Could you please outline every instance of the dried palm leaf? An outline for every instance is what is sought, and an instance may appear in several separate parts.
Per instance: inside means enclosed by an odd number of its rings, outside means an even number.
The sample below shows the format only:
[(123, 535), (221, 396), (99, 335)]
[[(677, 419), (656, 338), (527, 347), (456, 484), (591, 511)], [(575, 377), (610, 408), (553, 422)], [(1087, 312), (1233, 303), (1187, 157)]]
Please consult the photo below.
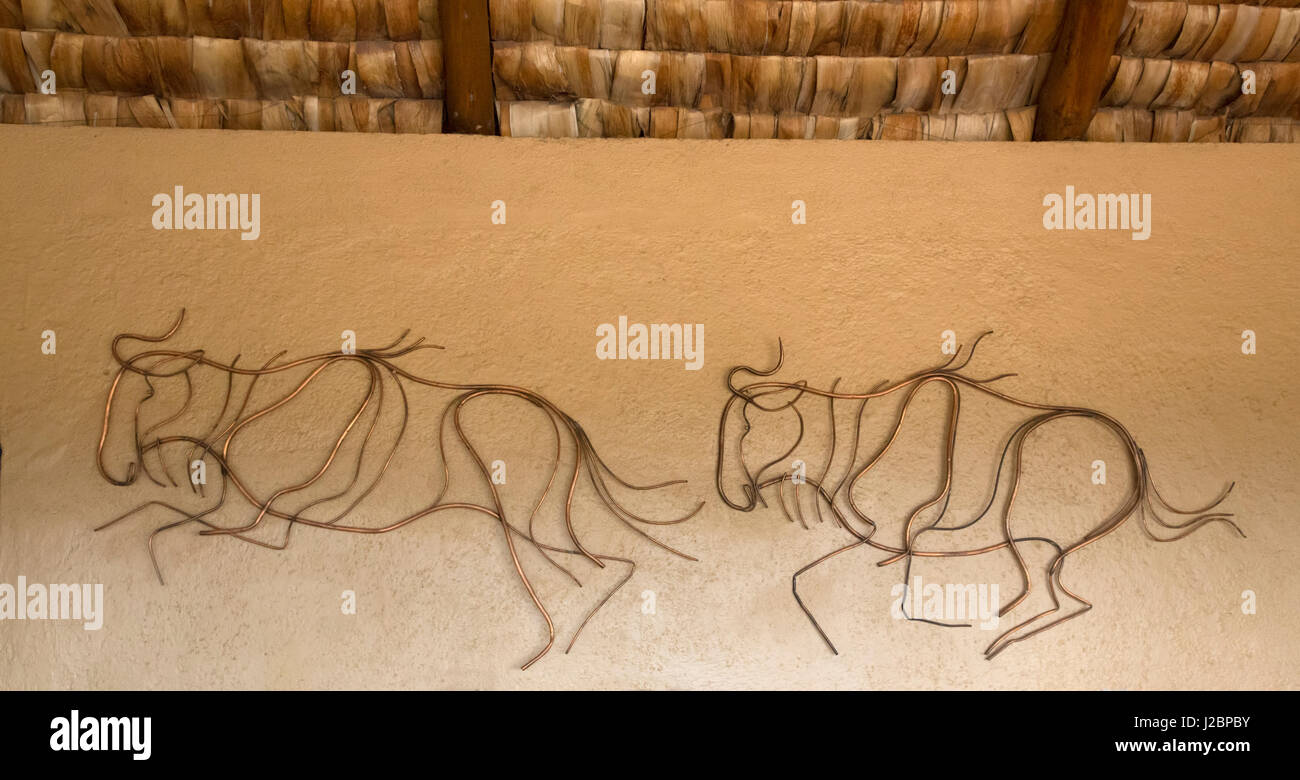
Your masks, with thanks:
[[(659, 98), (658, 75), (662, 54), (658, 52), (629, 50), (617, 52), (614, 62), (614, 71), (610, 94), (612, 100), (623, 105), (636, 106), (651, 106), (664, 102)], [(647, 72), (655, 75), (655, 93), (649, 94), (643, 91), (643, 85), (648, 84)]]
[[(243, 49), (239, 41), (227, 39), (195, 37), (193, 41), (193, 63), (200, 96), (212, 98), (243, 99), (254, 99), (258, 96), (256, 86), (247, 70), (243, 57)], [(87, 57), (87, 83), (91, 83), (89, 61)], [(91, 50), (88, 43), (86, 51), (88, 58)]]
[(987, 114), (1014, 107), (1029, 105), (1033, 91), (1040, 58), (1033, 55), (968, 56), (966, 76), (953, 104), (953, 111), (960, 114)]
[(1156, 110), (1154, 114), (1153, 128), (1151, 140), (1155, 142), (1170, 143), (1186, 142), (1190, 140), (1195, 119), (1195, 112), (1188, 110)]
[(443, 104), (441, 100), (430, 100), (400, 99), (394, 103), (394, 115), (395, 131), (399, 133), (436, 134), (442, 132)]
[(1051, 52), (1054, 47), (1065, 5), (1065, 0), (1038, 0), (1034, 4), (1032, 11), (1014, 51), (1025, 54), (1039, 54)]
[(645, 49), (650, 50), (703, 51), (708, 49), (708, 32), (706, 23), (705, 0), (645, 0)]
[(1170, 70), (1166, 81), (1159, 93), (1149, 105), (1154, 109), (1189, 109), (1194, 106), (1204, 91), (1209, 78), (1211, 68), (1210, 64), (1186, 60), (1170, 61)]
[(27, 124), (56, 125), (85, 124), (84, 105), (84, 94), (75, 92), (64, 92), (53, 95), (37, 94), (27, 94), (20, 97), (23, 110), (23, 122)]
[(221, 116), (216, 100), (202, 99), (171, 98), (169, 102), (171, 116), (178, 127), (188, 129), (218, 129), (222, 127)]
[(418, 0), (383, 0), (383, 15), (386, 24), (387, 38), (394, 41), (419, 40), (421, 33), (420, 28), (419, 5)]
[(21, 30), (0, 30), (0, 91), (10, 93), (23, 93), (36, 92), (37, 74), (32, 71), (23, 44)]
[(1160, 55), (1176, 41), (1182, 28), (1187, 12), (1186, 2), (1142, 2), (1132, 4), (1134, 13), (1121, 33), (1116, 48), (1117, 53), (1131, 57), (1154, 57)]
[(1031, 141), (1036, 114), (1036, 106), (1026, 106), (1010, 109), (1004, 111), (1011, 134), (1011, 140), (1019, 142), (1026, 142)]
[[(57, 85), (63, 89), (84, 89), (85, 85), (82, 70), (82, 49), (85, 37), (80, 35), (64, 33), (56, 33), (51, 46), (50, 59), (50, 67), (55, 72)], [(187, 58), (183, 68), (186, 74), (193, 73)], [(161, 68), (165, 78), (167, 74), (167, 64), (164, 60)], [(187, 39), (166, 39), (170, 40), (189, 40)]]
[(599, 31), (599, 47), (608, 50), (637, 49), (642, 47), (645, 20), (645, 5), (643, 0), (603, 0)]
[(1189, 58), (1203, 46), (1213, 30), (1219, 15), (1217, 6), (1189, 5), (1178, 36), (1164, 53), (1171, 58)]
[(1219, 114), (1236, 96), (1240, 95), (1242, 81), (1238, 68), (1232, 64), (1220, 62), (1212, 62), (1202, 93), (1192, 108), (1200, 116)]
[(342, 42), (357, 40), (357, 15), (353, 0), (311, 0), (310, 7), (309, 28), (313, 39), (318, 40)]
[(307, 41), (261, 41), (243, 38), (242, 43), (245, 59), (259, 96), (265, 99), (283, 99), (298, 95), (314, 94), (317, 89), (318, 70), (316, 64), (308, 54)]
[(897, 59), (897, 85), (894, 99), (889, 108), (895, 112), (910, 111), (928, 111), (940, 102), (942, 96), (940, 91), (942, 71), (946, 68), (947, 58), (937, 57), (905, 57)]
[(169, 97), (177, 97), (195, 99), (202, 97), (200, 85), (195, 73), (193, 56), (194, 38), (160, 37), (155, 39), (155, 50), (158, 58), (161, 84), (160, 94)]
[[(966, 48), (967, 52), (973, 54), (1009, 54), (1015, 50), (1033, 12), (1035, 0), (977, 0), (977, 21)], [(1000, 136), (1003, 132), (999, 129), (993, 132)]]
[(384, 98), (398, 98), (406, 96), (398, 72), (397, 59), (394, 44), (384, 41), (358, 41), (354, 45), (357, 62), (357, 73), (361, 90), (366, 96)]

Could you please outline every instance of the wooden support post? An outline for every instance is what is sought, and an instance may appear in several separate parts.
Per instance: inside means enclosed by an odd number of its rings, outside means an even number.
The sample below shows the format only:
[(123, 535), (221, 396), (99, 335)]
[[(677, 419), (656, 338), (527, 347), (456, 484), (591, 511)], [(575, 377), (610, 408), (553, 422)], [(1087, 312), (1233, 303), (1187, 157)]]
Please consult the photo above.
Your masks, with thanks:
[(1067, 0), (1056, 45), (1045, 80), (1039, 93), (1033, 137), (1034, 141), (1082, 140), (1096, 110), (1104, 89), (1110, 59), (1114, 52), (1128, 0)]
[(439, 15), (442, 35), (445, 118), (443, 132), (495, 135), (497, 131), (494, 90), (492, 75), (492, 54), (490, 34), (488, 0), (439, 0)]

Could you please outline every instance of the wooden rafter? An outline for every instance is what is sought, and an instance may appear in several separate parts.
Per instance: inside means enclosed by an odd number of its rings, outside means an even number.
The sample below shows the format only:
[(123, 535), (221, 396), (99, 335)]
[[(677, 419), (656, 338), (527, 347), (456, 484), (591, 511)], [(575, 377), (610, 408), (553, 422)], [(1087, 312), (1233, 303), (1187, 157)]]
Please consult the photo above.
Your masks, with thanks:
[(445, 132), (494, 135), (497, 131), (494, 90), (492, 75), (492, 48), (490, 34), (488, 0), (440, 0), (439, 8), (444, 64)]
[(1039, 94), (1033, 137), (1036, 141), (1082, 140), (1096, 110), (1105, 86), (1109, 63), (1119, 36), (1128, 0), (1068, 0), (1061, 24), (1057, 42), (1046, 77)]

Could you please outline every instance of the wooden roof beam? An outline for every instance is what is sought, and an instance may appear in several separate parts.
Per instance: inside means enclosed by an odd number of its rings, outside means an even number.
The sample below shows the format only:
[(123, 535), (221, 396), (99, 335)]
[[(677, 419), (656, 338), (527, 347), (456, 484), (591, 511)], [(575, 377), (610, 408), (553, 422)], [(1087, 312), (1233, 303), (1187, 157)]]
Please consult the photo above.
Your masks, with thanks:
[(443, 132), (495, 135), (497, 131), (494, 88), (492, 73), (492, 53), (487, 0), (439, 0), (439, 17), (442, 35), (445, 118)]
[(1082, 140), (1095, 113), (1106, 84), (1109, 62), (1115, 50), (1128, 0), (1068, 0), (1062, 19), (1056, 46), (1043, 84), (1039, 92), (1033, 141)]

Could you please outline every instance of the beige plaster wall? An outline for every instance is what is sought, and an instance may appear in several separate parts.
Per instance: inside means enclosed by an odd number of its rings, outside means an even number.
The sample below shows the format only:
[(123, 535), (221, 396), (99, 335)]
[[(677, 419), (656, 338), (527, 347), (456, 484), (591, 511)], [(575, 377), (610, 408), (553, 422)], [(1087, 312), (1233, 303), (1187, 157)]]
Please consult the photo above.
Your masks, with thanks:
[[(1010, 145), (738, 142), (553, 142), (483, 138), (4, 128), (0, 198), (0, 580), (105, 584), (106, 619), (100, 632), (66, 622), (0, 621), (0, 688), (1295, 688), (1297, 504), (1297, 317), (1300, 157), (1287, 146)], [(515, 576), (498, 527), (474, 514), (445, 514), (391, 534), (365, 537), (301, 529), (283, 553), (181, 530), (158, 537), (167, 586), (155, 581), (144, 540), (168, 515), (144, 514), (97, 534), (91, 528), (149, 498), (202, 506), (183, 489), (109, 486), (93, 465), (115, 332), (162, 330), (183, 306), (190, 314), (175, 344), (257, 364), (284, 348), (295, 354), (336, 350), (343, 328), (374, 346), (409, 328), (448, 349), (409, 357), (411, 368), (451, 381), (520, 383), (545, 395), (583, 423), (610, 464), (635, 482), (684, 477), (690, 484), (628, 501), (662, 517), (707, 501), (691, 522), (653, 531), (700, 562), (680, 560), (629, 533), (581, 491), (574, 525), (593, 549), (637, 558), (639, 570), (564, 656), (571, 630), (623, 572), (576, 565), (580, 590), (527, 551), (522, 555), (559, 627), (558, 648), (526, 673), (516, 668), (543, 644), (546, 630)], [(791, 600), (790, 573), (847, 540), (827, 523), (805, 531), (773, 506), (747, 515), (727, 510), (713, 490), (714, 444), (726, 373), (734, 363), (767, 364), (784, 338), (788, 377), (857, 391), (940, 362), (939, 333), (951, 328), (966, 340), (991, 327), (969, 373), (1019, 372), (1002, 389), (1030, 400), (1097, 407), (1126, 423), (1149, 456), (1160, 488), (1176, 504), (1202, 503), (1236, 479), (1229, 503), (1249, 538), (1213, 526), (1175, 544), (1154, 544), (1132, 522), (1072, 559), (1068, 584), (1096, 604), (1091, 613), (984, 661), (993, 631), (939, 628), (890, 618), (890, 588), (903, 574), (859, 549), (808, 575), (802, 590), (842, 653), (832, 656)], [(1127, 484), (1117, 445), (1093, 424), (1064, 423), (1026, 454), (1023, 531), (1076, 534), (1118, 503)], [(901, 513), (937, 485), (942, 394), (922, 399), (896, 456), (861, 494), (897, 536)], [(509, 462), (511, 511), (524, 511), (549, 467), (550, 428), (526, 406), (487, 401), (471, 415), (477, 441)], [(284, 484), (362, 381), (346, 374), (242, 451), (263, 490)], [(1070, 184), (1085, 192), (1150, 192), (1155, 213), (1150, 241), (1115, 232), (1048, 232), (1041, 227), (1042, 197)], [(594, 328), (623, 314), (632, 320), (704, 324), (705, 368), (686, 372), (678, 362), (596, 361)], [(179, 184), (194, 192), (260, 192), (262, 236), (152, 230), (150, 198)], [(381, 524), (430, 495), (436, 416), (448, 395), (415, 399), (408, 466), (357, 511), (357, 523)], [(982, 504), (1010, 418), (972, 402), (963, 412), (954, 511)], [(1019, 586), (1011, 556), (1005, 553), (916, 567), (927, 582), (998, 582), (1005, 598)], [(810, 423), (809, 464), (823, 463), (825, 423)], [(547, 505), (538, 521), (550, 539), (563, 534), (558, 504)], [(1096, 458), (1116, 464), (1104, 489), (1088, 480)], [(460, 497), (483, 502), (487, 493), (462, 470)], [(341, 591), (357, 592), (358, 615), (340, 614)], [(792, 200), (807, 202), (808, 225), (790, 224)], [(507, 201), (507, 225), (489, 224), (492, 201)], [(1240, 333), (1257, 331), (1259, 354), (1242, 355)], [(1026, 618), (1047, 602), (1039, 589), (1015, 615)], [(43, 330), (57, 331), (57, 355), (40, 353)], [(1244, 590), (1257, 594), (1258, 614), (1242, 614)], [(221, 522), (248, 520), (247, 507), (231, 507)], [(642, 612), (644, 591), (655, 593), (655, 614)]]

